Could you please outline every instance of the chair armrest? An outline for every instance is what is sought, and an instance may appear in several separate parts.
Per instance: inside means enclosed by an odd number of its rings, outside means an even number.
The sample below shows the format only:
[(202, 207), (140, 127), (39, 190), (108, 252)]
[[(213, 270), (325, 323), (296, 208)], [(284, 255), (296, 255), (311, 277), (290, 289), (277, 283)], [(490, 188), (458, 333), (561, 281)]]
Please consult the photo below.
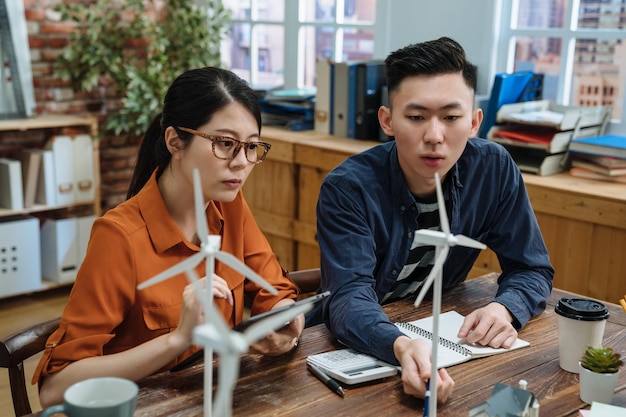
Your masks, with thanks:
[(304, 270), (294, 271), (289, 274), (291, 278), (294, 282), (300, 289), (301, 293), (306, 293), (315, 292), (319, 289), (321, 278), (321, 272), (319, 268), (318, 268)]
[(13, 334), (0, 341), (0, 367), (8, 368), (14, 364), (17, 364), (42, 351), (48, 338), (59, 326), (60, 318), (58, 317), (35, 325)]

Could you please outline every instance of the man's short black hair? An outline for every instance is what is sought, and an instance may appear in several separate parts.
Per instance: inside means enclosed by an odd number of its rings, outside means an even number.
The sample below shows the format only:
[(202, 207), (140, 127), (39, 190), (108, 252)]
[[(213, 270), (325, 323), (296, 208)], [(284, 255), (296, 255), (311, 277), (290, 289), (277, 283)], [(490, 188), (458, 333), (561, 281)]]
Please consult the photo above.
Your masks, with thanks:
[(477, 68), (466, 59), (465, 51), (459, 43), (449, 37), (442, 37), (438, 39), (409, 45), (391, 53), (385, 60), (385, 67), (388, 90), (391, 94), (406, 77), (418, 75), (435, 75), (461, 72), (467, 85), (475, 92), (477, 85)]

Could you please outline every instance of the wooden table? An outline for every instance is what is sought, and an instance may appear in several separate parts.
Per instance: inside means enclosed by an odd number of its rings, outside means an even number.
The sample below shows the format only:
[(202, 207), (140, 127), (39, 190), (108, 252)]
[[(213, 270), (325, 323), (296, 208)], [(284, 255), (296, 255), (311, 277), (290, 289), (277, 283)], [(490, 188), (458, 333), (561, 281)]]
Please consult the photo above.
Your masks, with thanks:
[[(306, 370), (305, 359), (308, 355), (340, 347), (324, 326), (320, 325), (305, 330), (298, 347), (292, 353), (276, 358), (267, 358), (255, 355), (243, 355), (241, 363), (241, 373), (234, 393), (233, 416), (412, 416), (421, 415), (424, 401), (404, 394), (399, 376), (354, 386), (344, 386), (346, 393), (344, 398), (337, 396)], [(520, 333), (520, 337), (530, 342), (532, 346), (512, 352), (474, 360), (447, 369), (457, 384), (453, 396), (447, 403), (438, 407), (438, 415), (444, 417), (466, 416), (469, 409), (485, 401), (490, 395), (494, 382), (500, 382), (517, 386), (519, 379), (528, 380), (528, 387), (541, 401), (540, 415), (549, 417), (568, 416), (574, 417), (585, 405), (579, 398), (578, 375), (561, 370), (558, 364), (558, 345), (557, 320), (553, 306), (566, 292), (554, 289), (544, 313), (530, 322)], [(181, 372), (157, 374), (140, 382), (140, 393), (135, 416), (201, 416), (203, 409), (203, 365), (199, 364)], [(463, 314), (467, 314), (490, 300), (496, 289), (497, 274), (490, 274), (467, 281), (444, 294), (442, 306), (445, 311), (454, 309)], [(605, 330), (604, 344), (626, 354), (626, 314), (617, 304), (607, 304), (611, 314)], [(392, 321), (413, 320), (430, 314), (431, 305), (428, 300), (417, 310), (408, 299), (384, 307)], [(622, 369), (613, 403), (626, 408), (626, 372)]]

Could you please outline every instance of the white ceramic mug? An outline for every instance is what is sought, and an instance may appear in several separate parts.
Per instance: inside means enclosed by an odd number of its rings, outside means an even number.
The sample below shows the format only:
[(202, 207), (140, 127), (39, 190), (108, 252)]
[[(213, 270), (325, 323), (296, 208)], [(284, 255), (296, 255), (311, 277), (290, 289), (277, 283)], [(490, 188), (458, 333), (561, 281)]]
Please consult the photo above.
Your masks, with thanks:
[(138, 387), (136, 383), (127, 379), (112, 377), (101, 377), (88, 379), (77, 383), (69, 387), (64, 394), (64, 403), (47, 408), (42, 412), (41, 417), (46, 417), (56, 413), (63, 413), (70, 417), (133, 417), (138, 393)]

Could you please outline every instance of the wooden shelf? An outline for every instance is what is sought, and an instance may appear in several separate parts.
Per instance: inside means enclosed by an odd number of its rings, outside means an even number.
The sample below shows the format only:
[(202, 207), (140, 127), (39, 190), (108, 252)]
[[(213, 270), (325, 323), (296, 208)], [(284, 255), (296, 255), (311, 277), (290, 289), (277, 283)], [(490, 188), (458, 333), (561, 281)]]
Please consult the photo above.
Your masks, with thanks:
[(6, 131), (13, 130), (22, 131), (38, 129), (58, 128), (69, 127), (89, 126), (91, 136), (96, 137), (98, 130), (98, 123), (96, 118), (89, 116), (63, 115), (39, 115), (22, 119), (0, 119), (0, 131)]
[(26, 208), (19, 210), (12, 210), (4, 208), (0, 208), (0, 218), (5, 217), (17, 215), (26, 215), (36, 213), (48, 212), (67, 209), (80, 207), (85, 206), (92, 206), (96, 203), (93, 201), (85, 201), (83, 202), (76, 202), (72, 204), (66, 205), (57, 205), (53, 206), (45, 205), (36, 205)]
[[(2, 135), (8, 135), (13, 143), (19, 143), (20, 135), (16, 133), (14, 138), (11, 132), (23, 132), (37, 130), (46, 131), (41, 137), (41, 141), (47, 141), (51, 136), (60, 132), (66, 134), (81, 133), (87, 133), (94, 139), (92, 155), (82, 155), (78, 157), (84, 158), (88, 157), (93, 158), (94, 182), (94, 193), (93, 200), (73, 202), (69, 204), (57, 205), (36, 205), (18, 210), (12, 210), (0, 207), (0, 219), (7, 219), (12, 216), (39, 214), (43, 217), (64, 218), (75, 215), (81, 215), (87, 212), (91, 215), (99, 216), (101, 212), (100, 195), (99, 143), (97, 139), (98, 131), (98, 122), (95, 117), (70, 115), (40, 115), (21, 119), (6, 119), (0, 120), (0, 132), (9, 132)], [(35, 282), (29, 281), (28, 288), (18, 286), (3, 293), (3, 297), (9, 297), (17, 295), (47, 290), (73, 284), (69, 282), (54, 282), (41, 278), (38, 288)], [(5, 278), (13, 278), (17, 275), (9, 275)], [(46, 214), (54, 214), (51, 216), (46, 216)], [(29, 143), (29, 147), (33, 147), (33, 145)], [(43, 143), (35, 146), (43, 146)], [(16, 276), (21, 279), (21, 275)]]

